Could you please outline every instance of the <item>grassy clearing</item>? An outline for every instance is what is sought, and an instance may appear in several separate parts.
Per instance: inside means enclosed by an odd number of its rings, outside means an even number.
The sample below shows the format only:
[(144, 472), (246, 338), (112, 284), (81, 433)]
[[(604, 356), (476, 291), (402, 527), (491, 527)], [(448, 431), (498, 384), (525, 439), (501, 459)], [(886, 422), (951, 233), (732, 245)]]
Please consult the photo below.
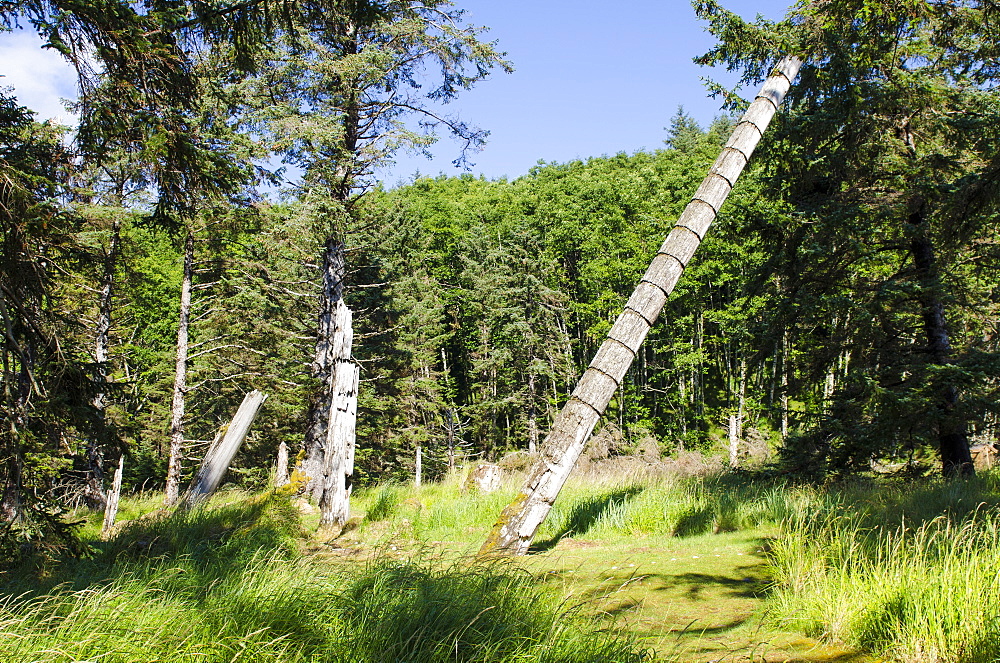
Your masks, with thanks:
[[(664, 656), (696, 661), (687, 643), (696, 639), (704, 649), (714, 637), (716, 651), (746, 651), (756, 633), (759, 652), (783, 647), (764, 640), (792, 642), (780, 633), (794, 632), (892, 660), (919, 662), (997, 663), (1000, 652), (1000, 478), (989, 473), (969, 482), (859, 482), (819, 488), (758, 481), (739, 475), (699, 478), (662, 477), (633, 482), (571, 480), (538, 537), (529, 568), (576, 596), (594, 599), (588, 610), (610, 622), (622, 622)], [(513, 488), (485, 498), (464, 494), (448, 483), (420, 491), (382, 488), (367, 497), (382, 520), (369, 516), (368, 529), (396, 542), (432, 542), (461, 551), (475, 550), (489, 527), (491, 519), (513, 494)], [(836, 649), (786, 660), (818, 660), (837, 655)], [(739, 553), (743, 559), (718, 560)], [(751, 560), (755, 550), (766, 560)], [(736, 540), (738, 550), (725, 547)]]
[(309, 539), (315, 525), (306, 505), (272, 495), (229, 495), (191, 513), (138, 515), (159, 505), (155, 495), (125, 504), (131, 519), (107, 542), (92, 541), (92, 557), (52, 569), (5, 577), (0, 608), (0, 661), (25, 661), (586, 661), (672, 660), (677, 661), (864, 661), (859, 649), (896, 661), (986, 663), (1000, 662), (1000, 581), (1000, 480), (991, 474), (970, 482), (793, 487), (732, 474), (709, 478), (648, 477), (626, 481), (581, 477), (571, 480), (537, 540), (534, 554), (515, 562), (475, 562), (472, 557), (498, 513), (516, 491), (517, 480), (491, 496), (462, 491), (458, 476), (420, 488), (386, 485), (357, 493), (353, 526), (335, 541)]
[(555, 592), (537, 583), (530, 574), (509, 564), (464, 562), (446, 564), (431, 561), (379, 558), (346, 566), (317, 561), (300, 553), (302, 532), (296, 507), (287, 499), (265, 494), (187, 513), (158, 514), (128, 523), (113, 540), (95, 546), (91, 559), (67, 564), (44, 577), (10, 574), (5, 579), (4, 598), (0, 606), (0, 660), (18, 663), (32, 661), (173, 662), (202, 661), (496, 661), (541, 662), (638, 661), (645, 656), (626, 636), (598, 631), (566, 609)]

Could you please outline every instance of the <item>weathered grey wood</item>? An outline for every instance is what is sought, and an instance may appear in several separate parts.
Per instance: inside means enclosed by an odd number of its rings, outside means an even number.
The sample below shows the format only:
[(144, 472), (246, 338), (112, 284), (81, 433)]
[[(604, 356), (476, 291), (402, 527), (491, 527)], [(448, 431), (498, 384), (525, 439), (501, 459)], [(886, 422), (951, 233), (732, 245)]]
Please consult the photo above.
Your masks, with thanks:
[(316, 502), (320, 501), (325, 484), (323, 473), (324, 469), (324, 447), (328, 433), (330, 405), (334, 387), (336, 366), (338, 362), (350, 359), (350, 344), (353, 340), (353, 330), (343, 328), (344, 321), (342, 309), (344, 284), (346, 272), (345, 244), (333, 236), (327, 238), (322, 260), (322, 286), (314, 357), (311, 366), (312, 373), (321, 386), (311, 397), (304, 440), (304, 455), (296, 464), (296, 474), (305, 481), (304, 492)]
[[(650, 323), (656, 319), (666, 300), (666, 294), (662, 288), (644, 278), (635, 289), (626, 304), (626, 308), (635, 312)], [(669, 260), (669, 257), (664, 256), (663, 260)]]
[(710, 172), (717, 174), (725, 178), (732, 186), (740, 174), (747, 164), (747, 158), (740, 152), (732, 148), (724, 148), (720, 156), (713, 165)]
[[(680, 217), (677, 222), (678, 226), (691, 230), (698, 237), (692, 250), (692, 255), (697, 246), (704, 237), (709, 227), (714, 220), (717, 214), (716, 209), (709, 204), (701, 200), (696, 199), (689, 203)], [(722, 179), (712, 175), (713, 179)], [(721, 206), (721, 202), (717, 203)]]
[(416, 445), (415, 456), (414, 485), (416, 488), (420, 488), (422, 484), (422, 447), (419, 443)]
[(729, 463), (730, 467), (734, 468), (738, 467), (739, 459), (739, 434), (736, 414), (730, 414), (729, 419), (729, 428), (728, 432), (729, 444)]
[(626, 309), (621, 313), (609, 332), (608, 337), (618, 341), (636, 353), (649, 330), (650, 323), (633, 311)]
[(170, 446), (164, 502), (165, 506), (171, 506), (177, 501), (179, 494), (183, 444), (185, 401), (187, 386), (186, 379), (189, 344), (188, 332), (191, 306), (191, 295), (193, 274), (194, 240), (193, 232), (189, 229), (185, 242), (180, 309), (175, 358), (175, 372), (171, 410), (170, 435)]
[(755, 124), (748, 122), (740, 122), (735, 128), (730, 138), (725, 147), (738, 150), (749, 160), (762, 135), (760, 130)]
[(696, 250), (700, 242), (700, 237), (693, 231), (683, 226), (679, 225), (673, 229), (664, 242), (660, 249), (660, 253), (666, 254), (676, 259), (681, 265), (686, 266)]
[[(103, 428), (105, 424), (107, 407), (108, 369), (111, 325), (117, 263), (120, 247), (120, 221), (116, 219), (112, 224), (110, 241), (103, 262), (103, 273), (94, 343), (95, 373), (95, 382), (98, 388), (92, 403)], [(91, 506), (106, 509), (108, 497), (103, 490), (104, 462), (99, 436), (92, 436), (87, 443), (87, 453), (89, 468), (86, 492), (87, 499)]]
[(647, 284), (651, 284), (663, 293), (669, 293), (696, 249), (741, 171), (740, 158), (725, 154), (727, 150), (737, 150), (747, 160), (770, 120), (801, 63), (795, 58), (785, 57), (761, 89), (761, 97), (755, 100), (744, 119), (737, 125), (727, 146), (670, 234), (631, 298), (629, 305), (618, 318), (594, 360), (583, 376), (572, 396), (556, 418), (543, 446), (539, 460), (530, 473), (521, 491), (512, 503), (505, 508), (481, 549), (481, 555), (502, 551), (520, 554), (525, 553), (574, 466), (602, 412), (614, 394), (650, 328), (651, 323), (662, 306), (658, 296)]
[(733, 188), (728, 180), (720, 175), (710, 172), (701, 185), (695, 194), (695, 198), (711, 206), (716, 214), (719, 210)]
[(774, 106), (768, 100), (759, 98), (748, 107), (747, 112), (741, 121), (753, 124), (762, 137), (764, 131), (774, 114)]
[(349, 501), (352, 488), (354, 451), (356, 431), (357, 395), (359, 380), (359, 367), (351, 361), (339, 361), (335, 370), (334, 392), (330, 406), (328, 433), (324, 448), (323, 491), (320, 500), (320, 527), (344, 526), (350, 517)]
[[(652, 285), (663, 294), (658, 296), (654, 293), (645, 293), (638, 290), (630, 297), (630, 303), (637, 298), (655, 298), (659, 301), (657, 311), (661, 309), (683, 269), (683, 265), (676, 258), (660, 251), (652, 260), (641, 280), (640, 285)], [(631, 307), (639, 311), (639, 307)], [(662, 301), (658, 300), (662, 295)]]
[(614, 340), (608, 339), (600, 347), (590, 366), (609, 374), (619, 385), (633, 360), (635, 355), (629, 348)]
[(599, 412), (603, 412), (611, 398), (614, 394), (619, 384), (613, 377), (594, 367), (587, 369), (571, 396), (585, 403)]
[(229, 425), (218, 435), (206, 454), (198, 471), (193, 480), (184, 500), (185, 505), (189, 508), (213, 494), (220, 484), (232, 460), (242, 444), (261, 406), (266, 399), (266, 395), (256, 389), (247, 394)]
[(119, 463), (114, 475), (111, 489), (107, 496), (103, 524), (101, 534), (102, 538), (107, 537), (111, 532), (115, 524), (119, 504), (123, 474), (124, 458), (124, 454), (119, 458)]
[(781, 101), (790, 88), (791, 84), (789, 80), (783, 76), (773, 76), (767, 80), (757, 96), (758, 99), (765, 99), (773, 105), (776, 110)]
[(279, 445), (276, 463), (275, 482), (275, 487), (280, 488), (290, 483), (288, 468), (288, 446), (283, 440)]

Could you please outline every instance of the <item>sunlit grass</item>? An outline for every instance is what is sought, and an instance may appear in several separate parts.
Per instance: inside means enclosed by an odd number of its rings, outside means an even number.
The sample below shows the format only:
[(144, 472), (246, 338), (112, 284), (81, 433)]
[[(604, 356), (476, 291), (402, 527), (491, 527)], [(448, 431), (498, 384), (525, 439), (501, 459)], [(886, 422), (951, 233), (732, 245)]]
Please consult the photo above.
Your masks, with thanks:
[(784, 623), (814, 635), (820, 635), (902, 661), (992, 663), (1000, 659), (1000, 516), (995, 475), (972, 481), (913, 486), (852, 487), (839, 492), (815, 492), (811, 501), (804, 504), (772, 548), (772, 560), (778, 581), (772, 602), (773, 612)]
[(94, 541), (92, 558), (67, 562), (44, 576), (8, 574), (0, 607), (0, 660), (9, 662), (52, 661), (339, 661), (638, 661), (645, 655), (622, 634), (599, 632), (564, 606), (561, 595), (511, 564), (374, 557), (342, 565), (301, 552), (305, 542), (296, 506), (289, 498), (266, 494), (239, 497), (213, 507), (173, 513), (161, 512), (125, 523), (109, 542)]

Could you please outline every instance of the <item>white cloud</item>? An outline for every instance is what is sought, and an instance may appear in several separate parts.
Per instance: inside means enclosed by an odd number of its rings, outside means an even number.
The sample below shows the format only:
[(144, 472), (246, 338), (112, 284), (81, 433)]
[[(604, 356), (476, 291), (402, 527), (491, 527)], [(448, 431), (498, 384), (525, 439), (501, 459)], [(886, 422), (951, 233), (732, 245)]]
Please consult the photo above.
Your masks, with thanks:
[(64, 107), (62, 99), (76, 100), (76, 71), (60, 54), (52, 50), (42, 48), (43, 41), (33, 32), (20, 30), (0, 34), (0, 87), (13, 87), (18, 103), (36, 112), (38, 120), (53, 119), (59, 123), (73, 126), (77, 125), (77, 118)]

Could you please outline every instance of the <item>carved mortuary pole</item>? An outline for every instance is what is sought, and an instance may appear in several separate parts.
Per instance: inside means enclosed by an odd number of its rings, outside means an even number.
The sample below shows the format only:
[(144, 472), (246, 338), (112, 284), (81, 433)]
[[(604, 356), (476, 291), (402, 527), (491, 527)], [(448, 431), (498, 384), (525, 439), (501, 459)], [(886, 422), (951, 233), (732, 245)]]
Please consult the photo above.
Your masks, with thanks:
[(797, 74), (802, 61), (789, 56), (780, 61), (734, 130), (722, 152), (663, 244), (570, 398), (557, 417), (543, 445), (541, 456), (515, 500), (503, 511), (479, 553), (486, 554), (502, 551), (517, 554), (526, 553), (536, 533), (573, 468), (593, 429), (619, 386), (653, 323), (744, 168)]

